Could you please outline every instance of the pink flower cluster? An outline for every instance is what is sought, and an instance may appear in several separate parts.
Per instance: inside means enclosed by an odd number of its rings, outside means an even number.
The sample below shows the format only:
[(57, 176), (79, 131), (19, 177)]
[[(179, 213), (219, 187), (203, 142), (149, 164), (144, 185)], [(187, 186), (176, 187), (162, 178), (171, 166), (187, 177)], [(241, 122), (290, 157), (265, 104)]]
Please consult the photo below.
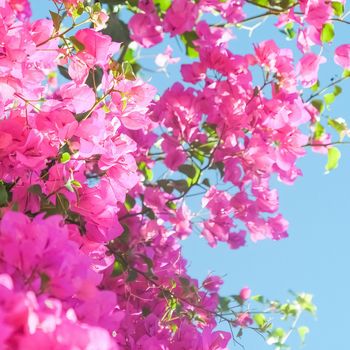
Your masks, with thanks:
[[(298, 128), (310, 120), (311, 108), (301, 100), (298, 83), (311, 87), (317, 80), (318, 67), (325, 60), (308, 49), (310, 38), (317, 44), (316, 35), (332, 16), (330, 4), (320, 1), (300, 1), (303, 21), (291, 9), (282, 13), (279, 21), (295, 21), (301, 25), (300, 36), (309, 31), (302, 47), (304, 57), (295, 66), (291, 50), (280, 49), (272, 39), (255, 45), (254, 54), (240, 55), (232, 53), (227, 46), (233, 35), (226, 27), (215, 27), (198, 19), (203, 12), (219, 11), (226, 22), (235, 23), (244, 20), (243, 1), (175, 0), (165, 9), (151, 1), (141, 0), (129, 24), (133, 39), (146, 48), (161, 42), (166, 32), (173, 36), (192, 32), (194, 49), (198, 51), (199, 59), (180, 68), (186, 87), (178, 81), (156, 100), (156, 88), (132, 74), (129, 62), (123, 62), (126, 46), (96, 29), (82, 27), (72, 34), (60, 29), (60, 13), (31, 23), (29, 1), (0, 0), (0, 349), (103, 349), (225, 350), (231, 337), (229, 333), (217, 330), (219, 290), (223, 282), (218, 276), (208, 276), (202, 284), (188, 275), (179, 242), (197, 229), (212, 247), (224, 241), (233, 249), (243, 247), (248, 231), (252, 240), (285, 238), (289, 224), (278, 212), (278, 192), (270, 187), (270, 179), (275, 176), (284, 183), (292, 184), (301, 173), (295, 163), (305, 152), (303, 147), (309, 139)], [(57, 6), (76, 19), (82, 11), (94, 23), (91, 7), (81, 0), (56, 0)], [(250, 327), (253, 321), (249, 313), (242, 308), (230, 321), (230, 326)], [(345, 68), (350, 66), (348, 44), (336, 49), (335, 62)], [(193, 190), (202, 189), (199, 202), (203, 209), (196, 215), (186, 200)], [(169, 48), (157, 58), (160, 68), (177, 61)], [(250, 298), (250, 290), (245, 286), (237, 297), (241, 306)], [(56, 76), (58, 68), (71, 81), (58, 85)], [(263, 81), (257, 85), (255, 72), (261, 70)], [(159, 179), (158, 164), (168, 175)]]
[[(80, 46), (74, 48), (74, 42), (61, 48), (51, 20), (43, 19), (31, 23), (26, 12), (24, 18), (10, 0), (0, 3), (1, 28), (0, 92), (0, 180), (1, 201), (0, 216), (0, 348), (10, 349), (80, 349), (157, 348), (225, 349), (230, 337), (228, 333), (216, 331), (215, 311), (218, 303), (218, 290), (207, 290), (188, 276), (177, 238), (191, 233), (190, 225), (182, 219), (189, 215), (184, 206), (173, 213), (168, 207), (167, 219), (175, 229), (169, 232), (161, 218), (144, 220), (141, 216), (129, 215), (124, 205), (127, 196), (143, 196), (149, 210), (162, 211), (166, 203), (151, 189), (140, 185), (141, 176), (136, 164), (143, 160), (152, 163), (145, 155), (145, 151), (151, 148), (156, 137), (151, 131), (154, 126), (147, 114), (156, 89), (138, 79), (126, 79), (113, 58), (119, 49), (119, 44), (112, 42), (111, 38), (92, 29), (81, 29), (74, 35)], [(52, 73), (59, 65), (65, 67), (72, 81), (56, 87)], [(87, 81), (97, 70), (102, 74), (100, 82), (94, 85)]]

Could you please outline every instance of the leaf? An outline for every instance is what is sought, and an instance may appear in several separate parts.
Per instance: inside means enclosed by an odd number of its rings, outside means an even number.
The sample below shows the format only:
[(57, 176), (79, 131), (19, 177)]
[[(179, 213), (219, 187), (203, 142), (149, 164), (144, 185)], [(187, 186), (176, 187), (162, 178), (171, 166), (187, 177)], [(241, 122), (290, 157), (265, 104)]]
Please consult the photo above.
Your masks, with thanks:
[(154, 3), (159, 10), (158, 12), (163, 13), (164, 13), (168, 10), (171, 5), (171, 0), (153, 0)]
[(50, 277), (45, 273), (40, 273), (40, 279), (41, 283), (40, 288), (40, 292), (43, 293), (46, 289), (50, 281)]
[(68, 73), (68, 69), (66, 67), (59, 65), (58, 64), (58, 69), (60, 74), (65, 78), (69, 80), (72, 80)]
[(293, 27), (293, 23), (291, 22), (289, 23), (287, 23), (285, 27), (285, 32), (287, 36), (289, 39), (293, 39), (295, 37), (296, 33)]
[(70, 205), (68, 200), (63, 194), (59, 193), (56, 196), (56, 207), (59, 212), (59, 213), (66, 214), (68, 209)]
[(145, 179), (149, 181), (152, 180), (153, 177), (153, 173), (151, 169), (149, 168), (148, 167), (146, 163), (142, 161), (138, 165), (138, 169), (142, 172), (145, 177)]
[(176, 210), (177, 208), (177, 207), (176, 203), (172, 201), (168, 201), (166, 204), (168, 208), (173, 209), (171, 210)]
[(254, 295), (256, 296), (252, 296), (251, 299), (255, 301), (260, 303), (264, 303), (265, 302), (265, 298), (261, 295)]
[(325, 23), (323, 26), (321, 33), (321, 41), (324, 43), (328, 43), (332, 41), (334, 37), (334, 25), (331, 23)]
[(115, 277), (120, 276), (124, 271), (124, 267), (122, 263), (120, 261), (116, 260), (115, 261), (113, 267), (112, 276)]
[(334, 87), (333, 93), (336, 97), (337, 96), (342, 92), (342, 88), (340, 86), (336, 85)]
[(194, 40), (198, 39), (198, 35), (193, 31), (189, 32), (186, 32), (180, 36), (180, 37), (182, 41), (185, 45), (186, 49), (186, 54), (191, 58), (197, 58), (199, 55), (198, 51), (197, 51), (195, 46), (193, 42)]
[(324, 95), (324, 100), (327, 106), (333, 103), (335, 99), (335, 97), (334, 93), (328, 93)]
[(102, 80), (103, 72), (103, 70), (99, 67), (94, 67), (89, 70), (89, 74), (87, 78), (85, 83), (90, 87), (94, 89), (100, 85)]
[(298, 328), (298, 333), (302, 343), (306, 342), (305, 341), (306, 334), (310, 333), (309, 332), (309, 328), (305, 326), (301, 326), (299, 327)]
[(321, 123), (320, 122), (316, 122), (314, 125), (314, 134), (313, 136), (315, 140), (319, 140), (322, 136), (323, 135), (325, 130)]
[(222, 312), (226, 312), (230, 310), (229, 305), (231, 301), (230, 298), (226, 297), (223, 297), (219, 296), (219, 310)]
[(59, 30), (63, 19), (59, 14), (52, 11), (49, 11), (52, 19), (55, 31), (58, 32)]
[(36, 184), (33, 185), (28, 188), (28, 192), (34, 194), (38, 196), (41, 196), (42, 194), (42, 190), (40, 185)]
[(318, 79), (317, 82), (312, 86), (310, 88), (312, 92), (316, 92), (319, 88), (320, 87), (320, 83)]
[(5, 185), (3, 181), (0, 181), (0, 207), (4, 207), (8, 205), (8, 202), (9, 198), (7, 190)]
[(108, 20), (106, 28), (102, 30), (102, 33), (111, 37), (113, 42), (124, 43), (124, 45), (128, 45), (131, 41), (130, 37), (130, 33), (127, 25), (121, 20), (120, 20), (116, 14), (110, 14), (109, 20)]
[(311, 294), (305, 293), (301, 293), (297, 296), (296, 300), (297, 302), (302, 308), (303, 309), (313, 314), (316, 312), (316, 307), (312, 302), (313, 297)]
[(331, 2), (331, 5), (334, 11), (334, 14), (339, 17), (344, 13), (344, 6), (341, 2), (333, 1), (335, 2)]
[(325, 169), (327, 173), (332, 170), (337, 168), (338, 167), (338, 163), (341, 156), (341, 153), (338, 148), (334, 147), (328, 149), (328, 159)]
[(320, 114), (324, 111), (324, 105), (322, 100), (319, 99), (315, 99), (311, 101), (311, 104), (318, 110)]
[(70, 161), (71, 157), (69, 153), (67, 152), (65, 152), (61, 154), (60, 161), (62, 163), (66, 163)]
[(347, 130), (347, 126), (346, 121), (340, 118), (334, 119), (329, 118), (328, 121), (328, 125), (332, 127), (336, 131), (340, 134), (343, 132)]
[(128, 80), (136, 80), (136, 77), (131, 64), (128, 62), (122, 62), (121, 67), (121, 72), (124, 77)]
[(179, 277), (179, 280), (182, 286), (184, 287), (188, 287), (190, 284), (190, 282), (187, 278), (183, 277)]
[(261, 314), (255, 314), (253, 317), (254, 320), (259, 327), (260, 328), (264, 328), (262, 327), (266, 324), (267, 320), (266, 322), (266, 318), (263, 314), (259, 313)]
[(194, 178), (196, 174), (195, 166), (194, 165), (186, 164), (182, 164), (178, 169), (178, 170), (186, 175), (191, 178)]
[(236, 336), (239, 338), (241, 338), (243, 335), (243, 328), (240, 328)]
[(350, 77), (350, 70), (344, 70), (342, 74), (343, 75), (341, 76), (345, 78)]
[(206, 187), (210, 187), (211, 185), (210, 184), (210, 180), (207, 178), (205, 178), (202, 182), (202, 184), (206, 186)]
[(138, 274), (135, 270), (131, 269), (130, 269), (128, 273), (128, 278), (127, 276), (126, 282), (132, 282), (136, 280), (138, 275)]
[(135, 199), (128, 194), (127, 193), (124, 205), (127, 210), (129, 211), (134, 207), (136, 203)]
[(68, 38), (71, 43), (72, 43), (74, 47), (77, 52), (83, 51), (85, 48), (84, 44), (79, 41), (75, 36), (72, 36)]
[(157, 183), (166, 193), (170, 194), (172, 193), (174, 189), (174, 185), (172, 181), (171, 180), (161, 179), (163, 180), (158, 180)]
[(177, 191), (181, 192), (185, 192), (188, 188), (188, 184), (186, 180), (175, 180), (177, 181), (173, 181), (174, 185), (174, 187)]

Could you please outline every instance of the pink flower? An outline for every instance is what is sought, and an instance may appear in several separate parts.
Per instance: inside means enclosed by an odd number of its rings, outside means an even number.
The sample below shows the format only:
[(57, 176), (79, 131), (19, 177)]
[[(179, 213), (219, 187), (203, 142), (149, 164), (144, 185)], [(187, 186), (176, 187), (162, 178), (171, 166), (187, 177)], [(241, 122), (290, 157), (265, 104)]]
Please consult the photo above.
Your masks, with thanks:
[(219, 291), (220, 287), (223, 283), (223, 281), (220, 277), (216, 276), (208, 276), (203, 282), (203, 287), (208, 291), (217, 293)]
[(170, 32), (170, 36), (172, 37), (178, 34), (182, 34), (187, 31), (191, 31), (194, 25), (198, 15), (198, 5), (189, 0), (174, 0), (170, 8), (168, 9), (164, 18), (164, 29), (166, 32)]
[(159, 18), (156, 12), (152, 10), (151, 12), (143, 13), (138, 13), (133, 16), (129, 22), (128, 25), (132, 33), (131, 36), (132, 39), (144, 47), (148, 48), (157, 44), (162, 41), (163, 35), (161, 23)]
[(244, 301), (250, 298), (251, 292), (251, 291), (249, 287), (246, 287), (242, 288), (239, 294), (239, 295), (243, 301)]
[(185, 162), (187, 158), (187, 156), (185, 152), (177, 140), (177, 139), (166, 134), (164, 134), (163, 137), (163, 141), (161, 145), (162, 148), (166, 155), (164, 162), (171, 170), (177, 170), (179, 166)]
[(120, 45), (119, 43), (112, 42), (111, 36), (104, 35), (91, 29), (82, 29), (76, 33), (75, 37), (78, 41), (84, 45), (84, 49), (78, 53), (77, 57), (79, 57), (86, 63), (91, 66), (98, 65), (104, 67), (108, 62), (109, 58), (119, 51)]
[(238, 314), (234, 322), (233, 322), (235, 326), (243, 327), (247, 327), (254, 323), (249, 313), (247, 312), (243, 312)]
[(343, 44), (345, 45), (341, 45), (336, 48), (334, 58), (335, 63), (339, 65), (343, 68), (346, 69), (350, 69), (350, 44)]
[(297, 75), (303, 86), (307, 87), (311, 87), (313, 85), (317, 82), (318, 76), (319, 65), (326, 62), (326, 58), (322, 56), (317, 55), (313, 53), (306, 53), (301, 59), (298, 63), (296, 68), (297, 72)]
[(169, 64), (174, 64), (178, 62), (179, 62), (180, 58), (178, 57), (172, 57), (173, 51), (173, 49), (168, 45), (164, 52), (165, 53), (161, 53), (156, 56), (155, 61), (156, 65), (159, 67), (159, 70), (166, 72), (166, 69)]
[(322, 28), (323, 24), (325, 24), (331, 16), (333, 12), (332, 7), (330, 3), (327, 3), (323, 0), (316, 0), (312, 1), (308, 1), (307, 8), (305, 14), (306, 14), (305, 19), (308, 23), (317, 28), (320, 29)]

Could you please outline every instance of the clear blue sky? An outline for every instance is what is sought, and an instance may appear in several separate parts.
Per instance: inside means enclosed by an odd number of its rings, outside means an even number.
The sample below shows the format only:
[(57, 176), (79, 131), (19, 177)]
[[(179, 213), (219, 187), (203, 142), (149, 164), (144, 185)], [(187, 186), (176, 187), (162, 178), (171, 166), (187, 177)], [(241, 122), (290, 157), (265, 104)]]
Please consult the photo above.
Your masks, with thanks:
[[(246, 247), (237, 251), (230, 250), (224, 246), (212, 249), (195, 234), (184, 243), (184, 254), (189, 263), (189, 270), (192, 275), (201, 279), (210, 271), (225, 277), (225, 283), (222, 294), (235, 294), (242, 286), (249, 285), (255, 294), (263, 294), (271, 298), (281, 299), (288, 298), (288, 290), (305, 291), (314, 294), (314, 300), (318, 308), (317, 321), (308, 316), (305, 320), (311, 330), (303, 349), (308, 350), (322, 350), (345, 349), (348, 342), (348, 311), (347, 297), (350, 293), (350, 283), (347, 271), (350, 265), (350, 253), (349, 209), (350, 189), (349, 177), (350, 171), (350, 145), (341, 148), (342, 156), (339, 168), (328, 175), (324, 175), (325, 157), (311, 152), (298, 163), (304, 174), (293, 186), (286, 186), (275, 182), (280, 194), (280, 210), (290, 222), (289, 238), (279, 242), (265, 241), (254, 244), (250, 242)], [(232, 50), (239, 53), (252, 51), (252, 44), (262, 40), (274, 38), (281, 46), (290, 47), (294, 45), (284, 40), (283, 36), (268, 22), (254, 33), (253, 38), (249, 38), (246, 31), (237, 32), (238, 39), (232, 43)], [(350, 89), (350, 81), (341, 84), (344, 89), (343, 93), (330, 112), (330, 116), (347, 118), (349, 110), (347, 100)], [(246, 350), (261, 350), (270, 349), (259, 336), (249, 332), (242, 340)], [(178, 76), (175, 66), (170, 72), (171, 79), (159, 73), (154, 75), (152, 82), (160, 90), (165, 90)], [(34, 18), (47, 17), (49, 1), (32, 0)], [(341, 74), (341, 70), (331, 63), (322, 67), (321, 84), (326, 85), (335, 73)], [(344, 25), (336, 27), (337, 42), (349, 43), (350, 27)], [(300, 348), (299, 341), (296, 335), (290, 342), (295, 350)], [(331, 62), (331, 48), (323, 50)], [(176, 43), (172, 43), (176, 55), (180, 55)], [(150, 54), (157, 52), (151, 49)]]

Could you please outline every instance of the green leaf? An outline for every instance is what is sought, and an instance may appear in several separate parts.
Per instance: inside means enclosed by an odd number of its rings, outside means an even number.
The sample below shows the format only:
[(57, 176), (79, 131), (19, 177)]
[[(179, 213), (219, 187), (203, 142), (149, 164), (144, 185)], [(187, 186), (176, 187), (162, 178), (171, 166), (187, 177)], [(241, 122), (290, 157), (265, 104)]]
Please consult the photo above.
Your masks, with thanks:
[(173, 180), (161, 179), (163, 180), (158, 180), (157, 183), (165, 192), (170, 194), (172, 193), (174, 189), (174, 185), (172, 181)]
[(179, 166), (178, 170), (186, 175), (191, 178), (194, 178), (196, 174), (196, 170), (194, 165), (188, 164), (183, 164)]
[(344, 70), (342, 74), (343, 75), (341, 76), (345, 78), (350, 77), (350, 70)]
[(337, 168), (338, 167), (338, 163), (341, 156), (341, 153), (338, 148), (334, 147), (328, 149), (328, 159), (325, 169), (327, 173), (332, 170)]
[(150, 313), (151, 315), (151, 309), (146, 306), (145, 306), (143, 307), (142, 308), (142, 316), (145, 317), (147, 317)]
[(66, 163), (70, 161), (71, 157), (69, 153), (67, 152), (65, 152), (61, 154), (60, 161), (62, 163)]
[(311, 104), (318, 110), (320, 114), (324, 111), (324, 104), (322, 100), (318, 99), (315, 99), (311, 101)]
[(319, 88), (320, 87), (320, 83), (318, 79), (317, 82), (312, 86), (310, 87), (312, 88), (310, 88), (312, 92), (316, 92)]
[(153, 173), (151, 169), (147, 167), (147, 164), (143, 161), (138, 164), (138, 169), (142, 172), (145, 177), (145, 179), (149, 181), (152, 180), (153, 176)]
[(82, 186), (80, 182), (76, 180), (71, 180), (71, 184), (75, 186), (76, 187), (81, 188)]
[(210, 180), (207, 178), (205, 178), (202, 182), (202, 184), (206, 186), (206, 187), (210, 187), (211, 185), (210, 184)]
[(305, 326), (301, 326), (299, 327), (298, 328), (298, 333), (302, 343), (306, 342), (305, 341), (306, 334), (310, 333), (309, 332), (309, 328)]
[(340, 86), (336, 85), (334, 87), (333, 93), (336, 97), (337, 96), (342, 92), (342, 88)]
[(42, 194), (42, 190), (40, 185), (36, 184), (34, 185), (33, 185), (28, 188), (28, 192), (34, 194), (38, 196), (41, 196)]
[(226, 312), (230, 310), (229, 305), (231, 301), (230, 298), (226, 297), (223, 297), (219, 296), (219, 310), (222, 312)]
[(134, 207), (136, 203), (135, 199), (128, 194), (127, 193), (124, 205), (127, 210), (129, 211)]
[(165, 13), (167, 11), (171, 4), (171, 0), (153, 0), (154, 4), (158, 7), (161, 13)]
[(59, 14), (52, 11), (49, 11), (51, 16), (51, 20), (52, 19), (55, 31), (58, 32), (59, 30), (63, 19)]
[(171, 210), (176, 210), (177, 208), (177, 207), (176, 203), (172, 201), (168, 201), (166, 204), (168, 208), (173, 209)]
[(45, 273), (40, 273), (40, 277), (41, 283), (40, 288), (40, 292), (43, 293), (46, 289), (50, 281), (50, 277)]
[(338, 1), (334, 2), (331, 2), (331, 5), (334, 11), (334, 14), (339, 17), (344, 13), (344, 6), (341, 2), (337, 2)]
[(201, 170), (194, 164), (184, 164), (179, 167), (179, 171), (183, 173), (189, 177), (189, 179), (187, 179), (188, 185), (189, 186), (192, 184), (197, 182), (200, 176), (201, 172)]
[(297, 302), (302, 308), (303, 309), (313, 314), (316, 312), (316, 307), (312, 302), (313, 297), (311, 294), (305, 293), (301, 293), (297, 296), (296, 300)]
[(321, 123), (320, 122), (316, 122), (314, 126), (314, 136), (313, 136), (315, 140), (319, 140), (322, 136), (323, 135), (325, 130)]
[(261, 314), (255, 314), (253, 317), (254, 320), (259, 327), (260, 328), (264, 328), (262, 327), (266, 324), (267, 320), (266, 322), (266, 318), (263, 314), (259, 313)]
[(197, 51), (193, 42), (194, 40), (198, 39), (198, 35), (193, 31), (189, 32), (186, 32), (180, 36), (180, 37), (182, 41), (185, 45), (186, 49), (186, 54), (191, 58), (197, 58), (199, 55), (198, 51)]
[(270, 5), (269, 1), (267, 0), (254, 0), (251, 2), (259, 6), (264, 7), (269, 7)]
[(98, 13), (101, 12), (102, 9), (101, 6), (100, 2), (97, 2), (93, 4), (92, 9), (94, 13)]
[(296, 33), (293, 27), (293, 23), (291, 22), (289, 23), (287, 23), (285, 27), (285, 32), (287, 36), (289, 39), (293, 39), (295, 37)]
[(79, 40), (74, 37), (76, 36), (72, 36), (68, 38), (71, 43), (72, 43), (74, 47), (77, 52), (83, 51), (85, 48), (84, 44), (79, 41)]
[(95, 91), (95, 87), (97, 88), (101, 83), (103, 74), (103, 70), (99, 67), (94, 67), (89, 70), (89, 74), (87, 78), (85, 83), (90, 87), (94, 89)]
[(327, 106), (333, 103), (335, 99), (335, 97), (334, 93), (328, 93), (324, 95), (324, 100)]
[(188, 187), (188, 182), (185, 180), (175, 180), (174, 182), (173, 180), (174, 186), (174, 187), (177, 191), (182, 193), (186, 191), (187, 191)]
[(124, 272), (124, 267), (122, 263), (120, 261), (116, 260), (115, 261), (113, 266), (113, 270), (112, 275), (114, 277), (116, 277), (120, 275)]
[(68, 73), (68, 69), (66, 67), (59, 65), (58, 64), (58, 69), (60, 74), (65, 78), (69, 80), (72, 80)]
[(128, 278), (127, 276), (126, 282), (132, 282), (136, 280), (138, 276), (138, 274), (135, 270), (131, 269), (130, 269), (128, 273)]
[(136, 80), (136, 77), (134, 72), (133, 69), (132, 65), (128, 62), (122, 62), (121, 67), (121, 72), (124, 77), (128, 80)]
[(251, 299), (255, 301), (260, 303), (264, 303), (265, 302), (265, 298), (261, 295), (254, 295), (256, 296), (252, 296)]
[(5, 185), (3, 181), (0, 181), (0, 207), (4, 207), (8, 205), (8, 202), (9, 198), (7, 190)]
[(334, 37), (334, 25), (331, 23), (325, 23), (323, 26), (321, 33), (321, 41), (324, 43), (328, 43), (332, 41)]
[(56, 196), (56, 207), (59, 213), (64, 214), (66, 214), (68, 210), (70, 205), (68, 200), (63, 194), (59, 193)]
[(348, 129), (345, 120), (341, 119), (342, 118), (334, 119), (329, 118), (328, 121), (328, 125), (332, 127), (336, 131), (340, 134)]
[(128, 45), (131, 41), (130, 37), (130, 33), (128, 27), (123, 21), (118, 18), (117, 14), (110, 14), (109, 20), (108, 20), (106, 28), (102, 30), (102, 33), (111, 37), (113, 42), (123, 43), (124, 45)]

